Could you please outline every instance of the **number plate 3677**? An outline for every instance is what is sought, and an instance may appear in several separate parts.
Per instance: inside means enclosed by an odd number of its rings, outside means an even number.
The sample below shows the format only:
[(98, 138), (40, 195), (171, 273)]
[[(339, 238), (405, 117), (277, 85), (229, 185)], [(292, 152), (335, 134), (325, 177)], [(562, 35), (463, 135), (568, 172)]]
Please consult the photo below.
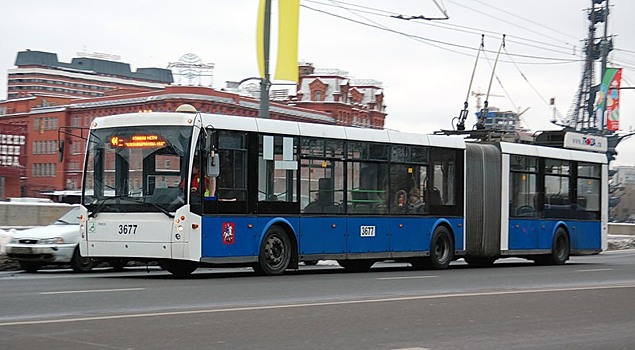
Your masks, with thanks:
[(122, 225), (118, 225), (118, 233), (122, 235), (132, 235), (136, 234), (137, 226), (137, 224), (120, 224)]

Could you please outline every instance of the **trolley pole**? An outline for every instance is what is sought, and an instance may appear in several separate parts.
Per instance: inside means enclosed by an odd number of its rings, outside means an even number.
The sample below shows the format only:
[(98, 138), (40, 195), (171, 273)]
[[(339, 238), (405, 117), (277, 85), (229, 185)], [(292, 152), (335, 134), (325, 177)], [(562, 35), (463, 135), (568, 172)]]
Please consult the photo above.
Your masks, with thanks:
[(263, 33), (264, 37), (263, 43), (264, 53), (264, 78), (261, 79), (260, 103), (259, 118), (269, 119), (269, 99), (270, 77), (269, 68), (270, 52), (270, 38), (271, 16), (271, 0), (265, 0), (264, 27)]

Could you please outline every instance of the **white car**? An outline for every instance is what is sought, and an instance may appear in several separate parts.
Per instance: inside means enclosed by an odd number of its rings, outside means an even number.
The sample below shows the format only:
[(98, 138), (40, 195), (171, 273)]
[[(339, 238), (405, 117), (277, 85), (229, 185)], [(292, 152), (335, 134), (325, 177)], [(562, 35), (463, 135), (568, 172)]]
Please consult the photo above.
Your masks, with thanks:
[(96, 262), (92, 259), (80, 257), (78, 244), (80, 240), (79, 219), (79, 207), (74, 207), (51, 225), (33, 228), (15, 232), (6, 247), (6, 253), (9, 258), (18, 261), (20, 267), (28, 272), (35, 272), (43, 266), (52, 264), (61, 265), (70, 265), (75, 272), (89, 272), (94, 266)]

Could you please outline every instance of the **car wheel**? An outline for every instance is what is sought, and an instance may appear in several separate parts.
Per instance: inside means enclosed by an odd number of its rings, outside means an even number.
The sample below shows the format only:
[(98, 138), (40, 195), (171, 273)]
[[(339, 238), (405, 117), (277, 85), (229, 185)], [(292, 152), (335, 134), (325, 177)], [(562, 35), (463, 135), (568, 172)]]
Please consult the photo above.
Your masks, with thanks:
[(90, 258), (82, 257), (80, 254), (79, 247), (76, 247), (70, 264), (73, 271), (78, 272), (87, 272), (91, 271), (95, 264), (94, 260)]
[(19, 261), (19, 265), (21, 269), (25, 270), (28, 273), (35, 273), (42, 266), (40, 263), (28, 261)]

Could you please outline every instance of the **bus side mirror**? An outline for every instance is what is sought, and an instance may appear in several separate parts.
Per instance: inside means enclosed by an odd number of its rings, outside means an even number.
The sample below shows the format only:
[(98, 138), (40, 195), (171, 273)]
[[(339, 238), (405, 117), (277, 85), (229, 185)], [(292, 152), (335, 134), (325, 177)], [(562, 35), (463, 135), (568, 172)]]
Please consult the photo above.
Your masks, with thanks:
[(219, 162), (220, 164), (219, 155), (212, 151), (210, 155), (207, 159), (207, 174), (211, 177), (218, 177), (220, 173), (220, 169)]
[(59, 160), (57, 161), (61, 162), (63, 161), (64, 155), (65, 145), (64, 140), (60, 140), (59, 142), (58, 157)]

